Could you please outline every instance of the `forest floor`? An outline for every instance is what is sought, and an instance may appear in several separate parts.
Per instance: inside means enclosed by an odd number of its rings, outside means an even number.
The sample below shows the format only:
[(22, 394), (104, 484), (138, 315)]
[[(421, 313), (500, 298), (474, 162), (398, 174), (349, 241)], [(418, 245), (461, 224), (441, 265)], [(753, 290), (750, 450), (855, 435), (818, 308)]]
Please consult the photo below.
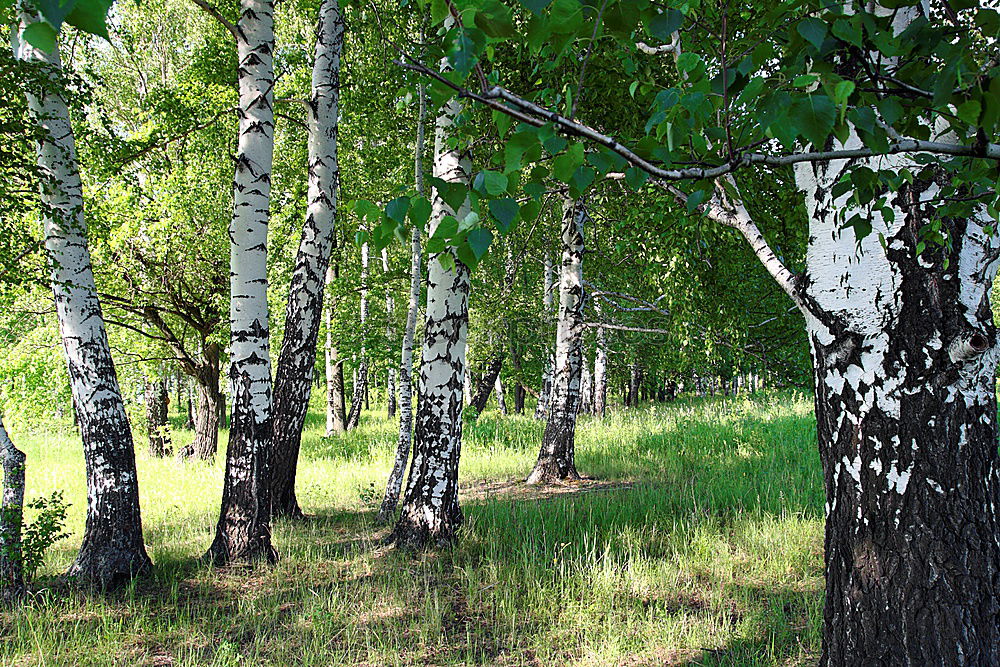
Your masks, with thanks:
[[(151, 576), (118, 593), (103, 595), (68, 589), (55, 577), (71, 563), (82, 532), (86, 499), (81, 447), (76, 434), (44, 434), (12, 429), (17, 444), (28, 453), (28, 499), (63, 489), (69, 503), (69, 536), (51, 549), (26, 606), (15, 612), (0, 612), (0, 663), (7, 665), (601, 665), (815, 665), (822, 615), (822, 483), (810, 400), (800, 395), (770, 393), (749, 398), (685, 399), (626, 412), (619, 408), (602, 421), (581, 417), (577, 439), (578, 468), (590, 479), (541, 491), (522, 484), (534, 461), (544, 426), (529, 417), (502, 417), (489, 410), (466, 431), (461, 466), (464, 524), (457, 547), (413, 556), (380, 545), (387, 531), (373, 522), (395, 446), (397, 425), (382, 412), (368, 412), (360, 428), (345, 437), (323, 438), (323, 416), (311, 413), (304, 439), (298, 489), (307, 521), (277, 523), (273, 537), (282, 559), (274, 569), (215, 570), (197, 561), (211, 542), (221, 496), (224, 456), (209, 464), (150, 458), (139, 437), (138, 468), (146, 543), (156, 568)], [(191, 439), (191, 432), (174, 430), (175, 445)]]

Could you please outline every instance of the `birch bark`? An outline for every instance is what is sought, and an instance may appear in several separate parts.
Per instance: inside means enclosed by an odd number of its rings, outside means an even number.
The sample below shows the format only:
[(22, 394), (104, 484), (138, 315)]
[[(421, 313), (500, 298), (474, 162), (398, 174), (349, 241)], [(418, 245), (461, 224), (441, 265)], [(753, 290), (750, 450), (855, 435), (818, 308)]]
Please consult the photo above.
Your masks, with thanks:
[(295, 483), (302, 432), (309, 403), (325, 290), (325, 281), (334, 240), (339, 174), (337, 148), (340, 61), (343, 44), (344, 22), (339, 9), (339, 0), (323, 0), (317, 23), (311, 98), (307, 105), (309, 168), (308, 205), (290, 288), (285, 319), (285, 330), (275, 378), (274, 400), (273, 467), (271, 510), (273, 516), (302, 517), (302, 512), (295, 494)]
[[(466, 368), (466, 342), (468, 323), (469, 270), (458, 258), (451, 248), (429, 258), (429, 269), (425, 328), (420, 375), (420, 400), (417, 413), (414, 451), (401, 513), (391, 538), (397, 545), (420, 549), (430, 543), (440, 544), (450, 542), (463, 519), (458, 500), (458, 468), (461, 446), (462, 422), (462, 389)], [(457, 100), (453, 99), (444, 105), (436, 123), (434, 175), (442, 180), (469, 185), (471, 165), (462, 148), (448, 146), (448, 140), (461, 107)], [(453, 215), (461, 221), (470, 213), (468, 198), (456, 212), (435, 192), (432, 211), (431, 236), (446, 215)], [(441, 260), (444, 253), (451, 254), (449, 269)]]
[(0, 505), (0, 607), (13, 605), (25, 595), (25, 586), (21, 543), (25, 486), (25, 454), (15, 447), (8, 434), (0, 416), (0, 461), (3, 473), (2, 495)]
[(59, 326), (68, 366), (73, 401), (82, 439), (87, 478), (88, 497), (86, 525), (80, 552), (67, 574), (83, 583), (104, 588), (118, 586), (134, 576), (146, 572), (152, 566), (143, 543), (133, 441), (111, 355), (92, 270), (74, 136), (67, 106), (57, 90), (61, 67), (58, 43), (51, 53), (45, 53), (20, 38), (28, 20), (26, 15), (12, 37), (15, 57), (38, 65), (46, 71), (52, 84), (43, 89), (26, 91), (28, 104), (41, 135), (37, 150), (37, 161), (42, 174), (43, 232)]
[(556, 349), (551, 400), (547, 422), (537, 462), (527, 480), (528, 484), (542, 484), (565, 479), (580, 479), (575, 464), (575, 427), (580, 396), (583, 320), (583, 278), (584, 228), (588, 215), (584, 203), (567, 200), (562, 220), (562, 256), (559, 286), (560, 299), (559, 304)]
[(230, 226), (231, 354), (230, 378), (233, 403), (221, 510), (214, 540), (206, 557), (219, 566), (235, 561), (275, 561), (278, 555), (271, 544), (270, 517), (272, 415), (267, 288), (267, 236), (274, 141), (273, 86), (273, 0), (241, 0), (241, 15), (236, 29), (239, 70), (239, 125), (234, 186), (234, 210)]

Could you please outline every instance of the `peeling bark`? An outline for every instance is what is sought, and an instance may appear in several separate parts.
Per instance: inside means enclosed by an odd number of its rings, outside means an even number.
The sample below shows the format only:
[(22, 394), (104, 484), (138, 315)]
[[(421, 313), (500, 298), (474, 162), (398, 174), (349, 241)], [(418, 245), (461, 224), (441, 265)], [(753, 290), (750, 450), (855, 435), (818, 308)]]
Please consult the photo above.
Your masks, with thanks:
[(218, 566), (234, 562), (276, 561), (278, 555), (271, 544), (270, 515), (272, 418), (267, 289), (267, 232), (269, 219), (270, 185), (274, 145), (273, 84), (273, 56), (274, 40), (272, 0), (241, 0), (241, 14), (236, 31), (239, 68), (240, 118), (234, 184), (234, 211), (230, 226), (231, 350), (230, 378), (233, 404), (221, 509), (214, 540), (206, 557)]
[(16, 448), (9, 437), (0, 416), (0, 461), (3, 471), (3, 481), (0, 508), (0, 607), (16, 604), (26, 594), (21, 543), (25, 486), (25, 454)]
[(575, 428), (580, 396), (581, 370), (582, 365), (584, 224), (589, 217), (584, 203), (567, 200), (562, 223), (562, 258), (559, 287), (560, 294), (555, 361), (551, 400), (548, 417), (537, 462), (527, 480), (528, 484), (541, 484), (568, 479), (580, 479), (575, 464)]
[[(113, 362), (94, 281), (87, 239), (82, 186), (78, 169), (74, 136), (66, 103), (54, 90), (59, 86), (54, 84), (51, 89), (27, 91), (26, 98), (41, 135), (37, 150), (37, 162), (42, 174), (43, 229), (58, 322), (66, 356), (74, 405), (79, 422), (87, 476), (88, 498), (86, 526), (80, 551), (67, 575), (82, 583), (103, 588), (117, 587), (152, 567), (143, 543), (133, 441)], [(40, 65), (54, 81), (62, 74), (58, 45), (48, 54), (21, 40), (20, 32), (33, 20), (25, 15), (12, 39), (16, 58)]]
[[(468, 323), (469, 270), (450, 248), (429, 258), (429, 269), (425, 328), (420, 375), (420, 399), (417, 413), (413, 456), (401, 513), (390, 539), (397, 545), (420, 549), (430, 544), (443, 544), (452, 541), (463, 518), (458, 501), (458, 468), (461, 446), (462, 424), (462, 388), (466, 370), (466, 342)], [(468, 186), (471, 168), (469, 161), (459, 148), (448, 148), (447, 141), (461, 106), (454, 98), (444, 105), (436, 124), (434, 175), (443, 180)], [(446, 214), (462, 220), (469, 214), (469, 199), (455, 213), (436, 192), (433, 201), (431, 236)], [(446, 268), (441, 259), (444, 253), (450, 254), (454, 267)]]
[(272, 516), (303, 517), (294, 491), (301, 438), (309, 403), (325, 290), (325, 281), (334, 240), (339, 173), (337, 151), (340, 58), (343, 44), (344, 24), (337, 0), (324, 0), (319, 9), (312, 80), (312, 95), (307, 107), (307, 122), (309, 134), (309, 203), (291, 282), (285, 318), (285, 331), (275, 377), (271, 507)]

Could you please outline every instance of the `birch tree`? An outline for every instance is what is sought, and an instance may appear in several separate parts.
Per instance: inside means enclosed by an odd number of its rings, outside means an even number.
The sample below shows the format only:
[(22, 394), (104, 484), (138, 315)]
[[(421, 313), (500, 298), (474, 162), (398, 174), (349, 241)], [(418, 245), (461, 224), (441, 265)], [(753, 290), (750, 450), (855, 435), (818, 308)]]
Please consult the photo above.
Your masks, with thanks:
[(454, 98), (443, 106), (436, 122), (434, 176), (443, 183), (435, 188), (429, 233), (440, 249), (430, 251), (425, 325), (413, 455), (400, 515), (390, 539), (397, 545), (417, 548), (451, 541), (463, 519), (458, 500), (458, 464), (461, 451), (463, 387), (466, 370), (466, 340), (468, 325), (469, 270), (452, 247), (444, 247), (441, 232), (450, 225), (457, 230), (461, 222), (468, 220), (471, 212), (467, 194), (461, 197), (461, 204), (456, 207), (447, 201), (441, 189), (446, 184), (458, 185), (458, 192), (469, 187), (471, 164), (461, 145), (450, 141), (461, 106)]
[(23, 13), (20, 28), (12, 33), (15, 57), (38, 66), (47, 73), (47, 84), (26, 91), (29, 106), (40, 133), (36, 159), (42, 175), (43, 232), (58, 320), (69, 371), (72, 394), (82, 438), (88, 490), (87, 519), (80, 552), (67, 574), (86, 584), (111, 588), (147, 571), (151, 565), (143, 543), (133, 441), (112, 359), (91, 266), (81, 180), (78, 169), (75, 142), (68, 109), (58, 90), (61, 68), (58, 43), (54, 40), (48, 53), (23, 40), (23, 31), (34, 19)]
[(567, 200), (564, 205), (561, 229), (561, 265), (559, 273), (559, 298), (557, 332), (548, 417), (538, 458), (527, 480), (528, 484), (540, 484), (569, 479), (580, 479), (575, 464), (575, 431), (581, 386), (584, 289), (583, 282), (584, 226), (588, 217), (586, 205), (579, 201)]
[(234, 182), (234, 210), (230, 227), (231, 361), (230, 374), (233, 402), (221, 511), (214, 541), (206, 556), (218, 566), (235, 561), (276, 561), (277, 555), (271, 544), (271, 460), (272, 442), (271, 382), (267, 290), (267, 236), (274, 141), (273, 85), (273, 52), (274, 48), (273, 3), (269, 0), (242, 0), (239, 22), (234, 25), (217, 16), (236, 38), (239, 69), (239, 98), (240, 114)]
[(13, 605), (25, 595), (25, 586), (21, 539), (23, 519), (25, 484), (25, 454), (14, 446), (0, 418), (0, 465), (2, 465), (2, 495), (0, 499), (0, 607)]
[[(399, 434), (397, 448), (378, 517), (380, 522), (388, 522), (395, 512), (401, 490), (405, 467), (409, 459), (412, 444), (413, 418), (413, 350), (418, 312), (422, 277), (421, 268), (422, 247), (420, 227), (414, 224), (411, 234), (411, 261), (409, 297), (406, 322), (402, 341), (399, 374)], [(425, 89), (420, 85), (418, 92), (417, 126), (414, 153), (414, 175), (416, 192), (421, 196), (424, 191), (424, 178), (423, 169), (426, 111)]]
[[(971, 5), (901, 5), (789, 3), (760, 13), (719, 5), (605, 3), (601, 12), (587, 12), (571, 1), (536, 8), (522, 36), (504, 4), (481, 10), (475, 25), (451, 32), (452, 61), (478, 64), (457, 81), (407, 59), (404, 65), (519, 122), (515, 136), (524, 150), (557, 134), (574, 141), (551, 141), (547, 149), (575, 182), (588, 182), (617, 168), (634, 191), (648, 184), (694, 213), (734, 229), (804, 316), (813, 356), (818, 440), (827, 494), (826, 579), (822, 664), (991, 664), (1000, 662), (1000, 630), (995, 622), (1000, 563), (995, 372), (998, 344), (989, 297), (997, 264), (995, 168), (1000, 156), (1000, 65), (994, 56), (1000, 13)], [(600, 128), (574, 117), (568, 99), (555, 100), (556, 85), (526, 97), (483, 75), (483, 64), (497, 59), (495, 42), (523, 44), (533, 63), (532, 77), (566, 75), (578, 99), (595, 36), (603, 31), (626, 67), (648, 56), (664, 77), (654, 81), (622, 76), (620, 101), (635, 95), (650, 111), (644, 128)], [(793, 166), (809, 212), (809, 249), (801, 271), (788, 267), (746, 207), (735, 171)], [(554, 36), (589, 44), (584, 52), (553, 46)], [(523, 152), (504, 157), (509, 169), (520, 169)], [(590, 143), (601, 157), (588, 158), (578, 140)], [(458, 16), (471, 5), (463, 0), (450, 5)]]
[(275, 379), (274, 409), (272, 515), (298, 517), (302, 515), (295, 493), (295, 479), (302, 432), (308, 407), (325, 291), (325, 282), (334, 238), (338, 187), (337, 137), (340, 59), (343, 45), (344, 24), (337, 0), (326, 0), (321, 4), (317, 24), (311, 98), (306, 106), (309, 137), (309, 201), (289, 293), (285, 322), (285, 331)]

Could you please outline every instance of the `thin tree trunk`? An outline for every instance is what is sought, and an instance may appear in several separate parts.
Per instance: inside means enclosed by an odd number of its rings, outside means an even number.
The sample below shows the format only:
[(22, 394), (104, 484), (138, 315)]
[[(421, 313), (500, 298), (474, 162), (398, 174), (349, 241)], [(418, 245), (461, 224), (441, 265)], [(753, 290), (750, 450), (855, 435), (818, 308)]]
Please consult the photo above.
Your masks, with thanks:
[(580, 402), (578, 414), (587, 414), (592, 412), (593, 408), (593, 382), (592, 377), (587, 360), (585, 355), (582, 355), (581, 366), (581, 379)]
[[(40, 131), (36, 158), (43, 175), (42, 195), (43, 229), (59, 326), (67, 360), (72, 394), (82, 437), (88, 489), (87, 519), (80, 552), (67, 573), (82, 583), (106, 588), (119, 585), (152, 567), (143, 542), (133, 440), (111, 354), (92, 271), (74, 137), (67, 105), (55, 91), (62, 75), (58, 45), (48, 54), (21, 40), (20, 31), (15, 31), (13, 39), (16, 58), (39, 65), (54, 84), (38, 94), (26, 92), (29, 107)], [(24, 15), (20, 30), (33, 20)]]
[[(550, 352), (547, 357), (544, 366), (541, 386), (534, 416), (536, 420), (546, 419), (549, 412), (555, 360), (554, 354)], [(552, 263), (548, 251), (546, 251), (544, 257), (543, 288), (543, 306), (544, 318), (548, 318), (553, 306), (553, 295), (554, 283)]]
[(25, 454), (16, 448), (9, 437), (0, 416), (0, 461), (3, 471), (2, 502), (0, 506), (0, 607), (14, 605), (25, 595), (25, 584), (21, 543), (25, 486)]
[[(390, 539), (398, 545), (420, 549), (429, 543), (441, 544), (452, 541), (463, 518), (458, 501), (458, 469), (461, 447), (462, 421), (462, 389), (466, 368), (466, 342), (468, 323), (469, 270), (450, 247), (443, 252), (451, 255), (448, 269), (442, 261), (443, 253), (434, 254), (429, 261), (429, 269), (425, 329), (420, 376), (420, 398), (416, 421), (414, 452), (401, 513)], [(434, 175), (445, 181), (468, 186), (471, 166), (461, 147), (447, 147), (448, 140), (461, 105), (453, 98), (443, 106), (436, 126)], [(436, 192), (433, 201), (431, 235), (446, 215), (453, 215), (461, 221), (468, 215), (470, 207), (468, 198), (456, 213)]]
[[(600, 419), (605, 416), (607, 401), (607, 336), (605, 327), (597, 327), (596, 338), (593, 380), (593, 414)], [(598, 320), (602, 321), (600, 303), (595, 299), (595, 314)]]
[(186, 382), (187, 386), (186, 397), (186, 417), (184, 427), (187, 430), (195, 430), (194, 390), (190, 382)]
[(358, 426), (362, 409), (367, 407), (369, 372), (366, 348), (368, 313), (368, 280), (369, 258), (369, 246), (367, 242), (361, 245), (361, 278), (360, 301), (360, 320), (362, 339), (360, 358), (356, 371), (351, 407), (347, 417), (346, 429), (350, 430)]
[(274, 143), (273, 138), (273, 0), (241, 0), (241, 14), (237, 30), (240, 113), (234, 189), (234, 211), (230, 227), (231, 345), (232, 416), (220, 517), (213, 543), (207, 555), (217, 566), (236, 561), (275, 561), (278, 556), (271, 543), (270, 516), (272, 415), (267, 290), (267, 233), (269, 218), (270, 184)]
[(496, 395), (499, 412), (504, 416), (508, 416), (508, 409), (506, 401), (505, 390), (500, 374), (498, 373), (495, 382), (495, 395)]
[[(396, 395), (395, 369), (391, 365), (387, 368), (386, 375), (387, 405), (387, 415), (389, 419), (393, 419), (396, 415), (397, 404)], [(386, 338), (391, 346), (393, 336), (392, 320), (394, 312), (394, 301), (391, 291), (387, 284), (385, 298), (385, 304), (387, 317), (386, 330)], [(382, 248), (381, 256), (384, 273), (388, 275), (390, 270), (389, 265), (387, 248)]]
[(580, 397), (583, 321), (583, 278), (584, 228), (588, 215), (584, 203), (567, 200), (562, 223), (562, 259), (559, 284), (560, 294), (555, 363), (551, 404), (537, 463), (526, 481), (530, 484), (542, 484), (564, 479), (580, 479), (575, 464), (575, 425)]
[[(421, 281), (421, 237), (419, 228), (414, 225), (411, 235), (411, 258), (410, 289), (406, 325), (401, 346), (401, 357), (399, 373), (399, 404), (400, 416), (398, 445), (378, 517), (379, 522), (386, 524), (396, 511), (406, 464), (409, 458), (412, 441), (412, 424), (413, 420), (412, 391), (413, 348), (419, 304)], [(425, 88), (421, 85), (418, 90), (419, 102), (414, 160), (415, 183), (418, 194), (423, 194), (423, 176), (424, 130), (426, 114), (426, 103)]]
[(337, 0), (324, 0), (320, 7), (312, 78), (312, 95), (307, 107), (309, 138), (309, 201), (287, 302), (284, 335), (275, 378), (271, 508), (272, 516), (302, 517), (302, 513), (295, 494), (295, 483), (301, 439), (309, 403), (325, 290), (325, 281), (334, 240), (338, 179), (337, 145), (340, 60), (343, 42), (344, 24)]
[(155, 457), (171, 456), (172, 448), (167, 415), (167, 391), (166, 380), (161, 378), (146, 381), (145, 397), (147, 424), (147, 431), (150, 454)]
[[(331, 298), (324, 309), (326, 334), (325, 345), (326, 411), (326, 436), (329, 437), (336, 433), (342, 433), (346, 431), (346, 422), (345, 393), (343, 373), (343, 361), (339, 357), (338, 351), (333, 342), (332, 317), (332, 312), (335, 306), (335, 300)], [(334, 265), (328, 268), (326, 281), (327, 289), (338, 275), (338, 268)]]
[(477, 389), (471, 400), (469, 405), (474, 409), (474, 414), (477, 418), (485, 408), (491, 393), (499, 377), (504, 357), (502, 354), (497, 354), (493, 358), (479, 382)]

